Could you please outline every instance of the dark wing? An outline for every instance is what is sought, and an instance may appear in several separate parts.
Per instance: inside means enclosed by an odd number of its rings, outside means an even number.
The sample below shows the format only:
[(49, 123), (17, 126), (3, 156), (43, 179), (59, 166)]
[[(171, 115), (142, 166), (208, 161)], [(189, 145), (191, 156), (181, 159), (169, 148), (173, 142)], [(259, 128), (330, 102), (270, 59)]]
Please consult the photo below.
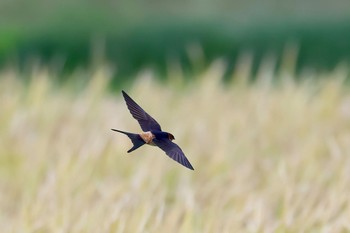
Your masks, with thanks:
[(180, 147), (176, 144), (172, 142), (168, 139), (153, 139), (154, 144), (156, 145), (164, 151), (169, 157), (186, 167), (192, 170), (194, 170), (194, 169), (184, 154)]
[(133, 117), (138, 121), (143, 131), (145, 131), (156, 130), (161, 131), (161, 127), (158, 122), (154, 119), (141, 108), (134, 100), (123, 91), (122, 92), (122, 93), (128, 108)]

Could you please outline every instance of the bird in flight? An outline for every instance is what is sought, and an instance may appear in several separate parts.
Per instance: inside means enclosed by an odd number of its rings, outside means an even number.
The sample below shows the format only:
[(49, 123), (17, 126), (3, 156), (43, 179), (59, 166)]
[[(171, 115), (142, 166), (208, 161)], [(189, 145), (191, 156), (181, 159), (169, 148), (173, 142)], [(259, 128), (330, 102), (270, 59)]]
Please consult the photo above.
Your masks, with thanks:
[(127, 135), (133, 143), (133, 147), (127, 151), (129, 153), (146, 144), (150, 145), (157, 146), (161, 149), (171, 158), (189, 169), (194, 170), (194, 169), (184, 154), (180, 147), (176, 144), (171, 141), (176, 138), (170, 133), (162, 131), (161, 127), (158, 122), (147, 113), (126, 93), (122, 91), (123, 96), (129, 110), (131, 114), (139, 123), (143, 131), (143, 132), (138, 134), (121, 131), (122, 130), (113, 129), (111, 130)]

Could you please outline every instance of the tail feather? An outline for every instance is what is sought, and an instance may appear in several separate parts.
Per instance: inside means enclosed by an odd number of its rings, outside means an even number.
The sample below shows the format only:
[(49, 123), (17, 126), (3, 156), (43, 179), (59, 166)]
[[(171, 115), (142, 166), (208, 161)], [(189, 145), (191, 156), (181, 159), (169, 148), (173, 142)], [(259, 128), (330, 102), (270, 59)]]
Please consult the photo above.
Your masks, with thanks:
[(139, 134), (137, 134), (126, 132), (120, 130), (114, 129), (110, 129), (117, 132), (122, 133), (128, 136), (132, 142), (133, 143), (133, 147), (127, 151), (129, 153), (135, 150), (145, 144), (145, 141), (141, 138)]

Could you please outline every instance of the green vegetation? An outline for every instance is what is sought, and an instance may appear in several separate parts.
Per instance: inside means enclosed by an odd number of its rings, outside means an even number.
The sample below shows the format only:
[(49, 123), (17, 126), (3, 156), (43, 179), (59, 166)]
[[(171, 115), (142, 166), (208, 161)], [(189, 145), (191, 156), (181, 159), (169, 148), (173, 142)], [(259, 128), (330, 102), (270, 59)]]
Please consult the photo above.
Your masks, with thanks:
[[(52, 81), (56, 74), (43, 69), (36, 69), (30, 74), (28, 86), (23, 84), (16, 69), (2, 70), (0, 82), (0, 223), (2, 232), (279, 232), (349, 232), (348, 218), (349, 214), (350, 122), (350, 96), (348, 86), (342, 84), (348, 73), (348, 66), (340, 66), (332, 72), (311, 75), (316, 81), (294, 81), (303, 77), (296, 78), (287, 70), (281, 70), (277, 78), (267, 66), (259, 70), (256, 83), (247, 85), (249, 67), (242, 61), (235, 71), (234, 83), (228, 81), (224, 87), (221, 81), (225, 72), (221, 63), (217, 61), (185, 85), (183, 76), (175, 71), (162, 85), (148, 72), (143, 73), (125, 90), (162, 124), (165, 129), (172, 132), (194, 166), (196, 171), (189, 171), (168, 158), (158, 149), (151, 147), (143, 147), (131, 154), (125, 153), (131, 145), (127, 138), (112, 132), (109, 128), (118, 128), (137, 132), (141, 129), (130, 115), (118, 90), (112, 93), (107, 90), (110, 75), (108, 70), (97, 68), (95, 73), (81, 71), (80, 75), (89, 77), (90, 82), (78, 92), (74, 87), (74, 82), (57, 88)], [(281, 80), (272, 86), (271, 79)]]
[(222, 0), (214, 3), (190, 2), (181, 4), (161, 1), (144, 2), (124, 1), (111, 2), (68, 0), (48, 2), (41, 0), (25, 2), (17, 0), (9, 1), (1, 0), (0, 5), (0, 65), (14, 63), (22, 68), (35, 57), (46, 65), (53, 66), (63, 72), (75, 70), (78, 66), (87, 68), (95, 62), (95, 58), (104, 59), (117, 68), (119, 79), (112, 80), (120, 84), (125, 78), (134, 77), (139, 70), (151, 67), (163, 78), (167, 77), (166, 71), (169, 61), (176, 60), (190, 78), (219, 57), (227, 60), (226, 78), (230, 76), (240, 55), (249, 50), (253, 55), (253, 73), (265, 57), (272, 55), (276, 57), (277, 67), (286, 47), (291, 43), (295, 45), (298, 57), (296, 67), (298, 71), (306, 67), (330, 71), (340, 62), (350, 60), (350, 19), (348, 15), (349, 3), (345, 1), (320, 2), (308, 1), (287, 1), (276, 5), (275, 1), (234, 1)]

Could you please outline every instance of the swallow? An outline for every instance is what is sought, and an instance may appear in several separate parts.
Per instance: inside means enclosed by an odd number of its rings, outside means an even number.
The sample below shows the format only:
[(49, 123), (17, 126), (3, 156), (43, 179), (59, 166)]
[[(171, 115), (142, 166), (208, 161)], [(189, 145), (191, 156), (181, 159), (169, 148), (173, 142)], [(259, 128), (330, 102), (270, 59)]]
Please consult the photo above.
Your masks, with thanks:
[(171, 158), (189, 169), (194, 170), (193, 166), (191, 164), (184, 154), (180, 147), (176, 144), (172, 142), (175, 138), (171, 133), (166, 132), (162, 131), (160, 124), (145, 111), (126, 93), (122, 91), (123, 96), (127, 106), (131, 114), (138, 122), (143, 132), (138, 134), (132, 133), (127, 132), (115, 129), (111, 129), (111, 130), (124, 134), (129, 137), (133, 144), (133, 147), (127, 151), (129, 153), (133, 151), (146, 144), (159, 147), (161, 149)]

